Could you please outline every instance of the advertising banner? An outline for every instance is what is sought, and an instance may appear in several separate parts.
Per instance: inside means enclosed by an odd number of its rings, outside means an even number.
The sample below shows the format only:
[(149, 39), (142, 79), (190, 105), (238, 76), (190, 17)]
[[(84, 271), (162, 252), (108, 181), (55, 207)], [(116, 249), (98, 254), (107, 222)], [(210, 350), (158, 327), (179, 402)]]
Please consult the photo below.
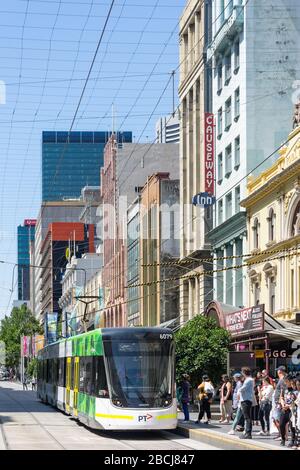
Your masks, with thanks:
[(36, 357), (38, 352), (44, 347), (44, 336), (42, 335), (34, 335), (32, 338), (32, 348), (33, 356)]
[(50, 344), (56, 341), (57, 341), (58, 318), (58, 314), (55, 312), (51, 313), (46, 313), (45, 324), (45, 333), (47, 344)]
[(22, 339), (22, 346), (21, 353), (22, 357), (30, 357), (32, 352), (31, 341), (31, 337), (29, 336), (23, 336)]
[(226, 328), (234, 338), (236, 336), (247, 335), (264, 330), (264, 305), (260, 305), (233, 313), (229, 313), (225, 315)]
[(205, 192), (213, 196), (215, 192), (215, 168), (214, 145), (214, 115), (211, 113), (205, 113), (205, 124), (204, 128), (205, 133), (204, 138), (204, 142), (205, 150), (204, 148), (205, 162)]

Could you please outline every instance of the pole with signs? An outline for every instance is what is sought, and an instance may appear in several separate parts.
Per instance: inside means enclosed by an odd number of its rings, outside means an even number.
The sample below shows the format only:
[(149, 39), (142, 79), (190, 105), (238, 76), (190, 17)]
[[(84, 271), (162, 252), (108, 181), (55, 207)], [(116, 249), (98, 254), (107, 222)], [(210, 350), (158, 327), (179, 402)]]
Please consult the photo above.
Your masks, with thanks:
[(204, 150), (205, 166), (205, 192), (213, 196), (215, 195), (215, 169), (214, 146), (214, 114), (210, 113), (205, 113), (204, 146), (205, 146)]

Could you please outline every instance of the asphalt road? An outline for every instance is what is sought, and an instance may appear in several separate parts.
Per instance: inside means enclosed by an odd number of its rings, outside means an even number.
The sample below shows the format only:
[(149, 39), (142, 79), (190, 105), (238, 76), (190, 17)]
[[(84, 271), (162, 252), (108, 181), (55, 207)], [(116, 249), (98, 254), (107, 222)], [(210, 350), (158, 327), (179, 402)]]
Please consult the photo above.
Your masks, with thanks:
[(181, 450), (185, 451), (194, 450), (217, 450), (217, 448), (203, 443), (168, 432), (107, 432), (90, 430), (72, 418), (57, 410), (38, 401), (35, 392), (23, 390), (20, 384), (12, 382), (0, 382), (0, 450), (112, 450), (165, 450), (172, 451)]

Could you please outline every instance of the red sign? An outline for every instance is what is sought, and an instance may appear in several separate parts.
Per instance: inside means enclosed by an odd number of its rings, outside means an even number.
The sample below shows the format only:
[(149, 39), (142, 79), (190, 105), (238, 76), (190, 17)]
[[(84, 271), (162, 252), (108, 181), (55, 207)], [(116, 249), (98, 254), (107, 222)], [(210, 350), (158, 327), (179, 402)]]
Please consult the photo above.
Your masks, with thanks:
[(232, 313), (226, 314), (225, 319), (225, 328), (230, 332), (231, 336), (235, 336), (248, 335), (252, 333), (264, 330), (264, 305), (260, 305)]
[(25, 219), (24, 222), (24, 226), (36, 226), (36, 224), (37, 220), (35, 219)]
[(204, 151), (205, 157), (205, 191), (211, 195), (214, 195), (215, 179), (215, 169), (214, 146), (214, 115), (211, 113), (205, 113), (205, 130), (204, 143), (205, 147)]

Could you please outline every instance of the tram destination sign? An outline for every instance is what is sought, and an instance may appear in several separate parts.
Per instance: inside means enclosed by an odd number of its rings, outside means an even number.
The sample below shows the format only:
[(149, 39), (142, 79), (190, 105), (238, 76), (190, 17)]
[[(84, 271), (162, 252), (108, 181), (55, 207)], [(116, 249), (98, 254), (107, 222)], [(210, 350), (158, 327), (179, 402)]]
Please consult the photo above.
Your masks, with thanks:
[(234, 313), (229, 313), (225, 315), (225, 321), (226, 329), (230, 332), (231, 336), (235, 337), (249, 334), (259, 332), (264, 330), (264, 317), (265, 305), (259, 305), (251, 308), (244, 309)]

